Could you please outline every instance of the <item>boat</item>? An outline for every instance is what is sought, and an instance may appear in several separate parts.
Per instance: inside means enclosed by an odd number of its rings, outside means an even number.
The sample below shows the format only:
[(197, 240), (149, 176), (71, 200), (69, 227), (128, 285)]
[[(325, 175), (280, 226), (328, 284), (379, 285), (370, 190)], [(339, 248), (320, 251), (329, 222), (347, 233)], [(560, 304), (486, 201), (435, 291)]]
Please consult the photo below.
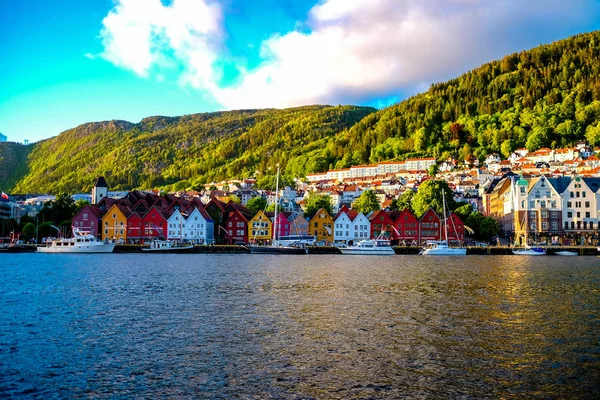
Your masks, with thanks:
[(436, 241), (432, 241), (428, 243), (428, 245), (420, 254), (428, 256), (465, 256), (468, 249), (461, 247), (453, 247), (449, 245), (448, 240), (448, 232), (446, 210), (445, 192), (442, 189), (443, 217), (444, 215), (444, 226), (445, 240)]
[(273, 240), (271, 245), (262, 246), (254, 245), (249, 245), (250, 253), (253, 254), (273, 254), (286, 255), (307, 254), (308, 251), (306, 247), (299, 242), (298, 244), (286, 245), (278, 241), (277, 234), (278, 199), (278, 190), (280, 167), (277, 163), (276, 187), (275, 196), (275, 212), (273, 222)]
[(194, 246), (191, 244), (186, 244), (174, 243), (169, 241), (156, 239), (151, 241), (149, 247), (142, 247), (142, 251), (149, 252), (193, 252)]
[(370, 239), (364, 240), (359, 241), (356, 245), (343, 248), (340, 248), (341, 253), (345, 255), (395, 255), (395, 252), (392, 247), (389, 240), (381, 238), (374, 239)]
[(512, 252), (514, 255), (533, 256), (537, 256), (546, 255), (546, 250), (540, 247), (530, 247), (528, 245), (521, 249), (513, 249)]
[(428, 242), (428, 246), (420, 253), (423, 255), (437, 256), (439, 255), (462, 256), (466, 255), (467, 248), (453, 247), (449, 246), (446, 240), (440, 241), (432, 241)]
[(557, 251), (553, 254), (557, 255), (562, 256), (578, 256), (578, 253), (573, 251)]
[(37, 247), (37, 252), (46, 253), (110, 253), (114, 250), (116, 243), (98, 241), (96, 237), (89, 232), (85, 231), (81, 231), (76, 228), (73, 228), (73, 238), (59, 238), (53, 239), (45, 246), (41, 246)]

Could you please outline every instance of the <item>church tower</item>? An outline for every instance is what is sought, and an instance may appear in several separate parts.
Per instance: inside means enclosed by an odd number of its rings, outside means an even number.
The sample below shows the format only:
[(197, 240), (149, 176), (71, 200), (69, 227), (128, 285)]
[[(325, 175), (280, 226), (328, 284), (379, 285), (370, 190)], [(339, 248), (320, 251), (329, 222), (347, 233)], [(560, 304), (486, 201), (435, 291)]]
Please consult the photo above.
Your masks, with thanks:
[(101, 199), (108, 196), (108, 186), (103, 176), (99, 176), (96, 180), (92, 189), (92, 204), (98, 204)]

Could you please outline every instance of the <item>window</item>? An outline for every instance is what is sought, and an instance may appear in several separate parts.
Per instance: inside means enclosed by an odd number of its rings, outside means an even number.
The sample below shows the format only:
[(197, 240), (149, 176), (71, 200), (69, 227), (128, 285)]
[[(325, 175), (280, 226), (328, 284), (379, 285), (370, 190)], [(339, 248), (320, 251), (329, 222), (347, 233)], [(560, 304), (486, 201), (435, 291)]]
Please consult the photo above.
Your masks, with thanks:
[(585, 202), (585, 207), (588, 208), (590, 207), (590, 202), (588, 201)]
[(83, 213), (83, 217), (84, 221), (86, 219), (88, 219), (88, 214), (87, 213)]
[(570, 208), (572, 207), (572, 202), (567, 202), (567, 207)]
[(585, 214), (585, 218), (590, 218), (590, 212), (586, 212)]
[(113, 214), (112, 218), (115, 219), (116, 219), (116, 213), (113, 213)]
[(548, 229), (548, 225), (547, 222), (543, 221), (542, 224), (542, 230), (546, 231)]
[(585, 199), (586, 195), (586, 192), (584, 192), (586, 191), (582, 192), (582, 197), (584, 197)]
[(557, 231), (558, 229), (558, 222), (556, 221), (552, 221), (551, 224), (551, 228), (553, 231)]
[(564, 229), (568, 229), (569, 224), (566, 220), (564, 223)]
[(577, 218), (580, 218), (581, 217), (581, 213), (579, 212), (577, 212)]
[(567, 218), (572, 218), (572, 212), (568, 211), (570, 212), (567, 212)]

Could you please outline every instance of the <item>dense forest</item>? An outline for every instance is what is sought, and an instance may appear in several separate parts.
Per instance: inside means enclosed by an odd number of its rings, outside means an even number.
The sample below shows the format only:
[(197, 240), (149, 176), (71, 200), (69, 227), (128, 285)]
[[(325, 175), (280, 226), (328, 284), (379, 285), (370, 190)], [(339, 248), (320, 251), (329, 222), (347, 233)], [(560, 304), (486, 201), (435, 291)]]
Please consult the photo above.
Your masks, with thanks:
[(95, 176), (104, 175), (113, 189), (162, 187), (169, 190), (199, 187), (202, 183), (229, 178), (271, 175), (275, 165), (280, 162), (285, 179), (334, 168), (343, 168), (358, 164), (419, 156), (433, 156), (440, 160), (453, 156), (462, 159), (473, 156), (481, 159), (493, 151), (507, 157), (515, 148), (524, 147), (533, 150), (543, 147), (560, 148), (584, 139), (594, 146), (600, 144), (600, 32), (591, 32), (511, 55), (484, 65), (448, 82), (435, 84), (426, 92), (379, 111), (366, 107), (340, 106), (310, 106), (279, 110), (246, 110), (189, 115), (181, 117), (149, 117), (136, 124), (119, 121), (86, 124), (30, 146), (0, 143), (0, 185), (14, 192), (75, 192), (88, 190)]
[(323, 154), (335, 168), (343, 168), (354, 164), (418, 156), (433, 156), (440, 160), (453, 156), (463, 159), (472, 155), (482, 160), (489, 153), (497, 153), (506, 157), (516, 148), (525, 147), (532, 151), (542, 147), (558, 148), (568, 146), (579, 140), (586, 140), (592, 145), (600, 145), (600, 30), (507, 56), (500, 60), (491, 62), (450, 81), (432, 85), (428, 91), (369, 115), (329, 143)]

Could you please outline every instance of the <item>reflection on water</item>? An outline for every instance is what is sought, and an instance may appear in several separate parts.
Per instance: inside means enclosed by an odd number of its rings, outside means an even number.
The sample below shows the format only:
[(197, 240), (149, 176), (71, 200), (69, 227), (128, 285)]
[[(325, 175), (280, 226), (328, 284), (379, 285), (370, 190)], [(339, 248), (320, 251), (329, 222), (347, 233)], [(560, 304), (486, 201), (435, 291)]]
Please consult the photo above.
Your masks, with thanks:
[(18, 254), (2, 257), (0, 295), (0, 394), (34, 397), (163, 397), (320, 398), (437, 398), (460, 397), (483, 398), (592, 398), (600, 383), (600, 264), (596, 258), (578, 257), (576, 265), (564, 266), (560, 257), (505, 257), (427, 258), (415, 256), (382, 257), (213, 255), (71, 255)]

